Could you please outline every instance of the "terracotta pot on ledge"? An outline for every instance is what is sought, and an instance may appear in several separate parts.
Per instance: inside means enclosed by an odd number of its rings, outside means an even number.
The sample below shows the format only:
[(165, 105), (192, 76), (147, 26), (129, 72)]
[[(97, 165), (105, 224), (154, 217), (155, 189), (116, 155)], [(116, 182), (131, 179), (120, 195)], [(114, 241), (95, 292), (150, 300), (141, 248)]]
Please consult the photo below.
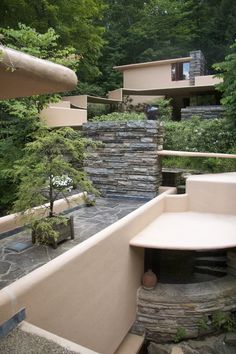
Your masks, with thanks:
[(156, 277), (155, 272), (154, 274), (150, 268), (148, 271), (143, 274), (142, 281), (143, 287), (146, 289), (154, 289), (157, 284), (157, 275)]

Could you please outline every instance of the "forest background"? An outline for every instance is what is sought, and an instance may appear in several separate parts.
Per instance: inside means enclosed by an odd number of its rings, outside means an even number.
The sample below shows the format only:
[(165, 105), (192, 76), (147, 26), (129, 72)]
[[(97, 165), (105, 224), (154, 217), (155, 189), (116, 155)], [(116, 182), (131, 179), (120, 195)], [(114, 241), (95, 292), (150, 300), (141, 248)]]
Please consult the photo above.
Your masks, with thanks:
[(186, 56), (190, 50), (196, 50), (201, 49), (206, 57), (209, 71), (212, 72), (212, 64), (222, 61), (228, 53), (229, 47), (233, 42), (236, 36), (236, 2), (232, 0), (149, 0), (145, 1), (137, 0), (37, 0), (1, 0), (0, 5), (0, 27), (5, 28), (9, 27), (16, 29), (19, 22), (36, 29), (39, 33), (45, 33), (51, 26), (60, 37), (58, 42), (62, 46), (73, 46), (81, 58), (78, 73), (80, 83), (77, 89), (77, 93), (104, 95), (108, 91), (121, 86), (121, 75), (113, 70), (113, 66), (182, 56)]

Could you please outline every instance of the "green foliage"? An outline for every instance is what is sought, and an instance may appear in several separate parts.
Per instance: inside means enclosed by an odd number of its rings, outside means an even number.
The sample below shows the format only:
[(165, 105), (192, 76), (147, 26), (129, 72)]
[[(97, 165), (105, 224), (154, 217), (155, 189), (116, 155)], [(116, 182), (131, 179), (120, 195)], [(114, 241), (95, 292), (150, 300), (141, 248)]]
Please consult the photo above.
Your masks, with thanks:
[(88, 205), (88, 207), (96, 205), (96, 200), (95, 196), (90, 194), (91, 195), (87, 194), (84, 193), (83, 198), (83, 199), (85, 203), (87, 207)]
[(96, 83), (104, 92), (122, 86), (122, 79), (121, 74), (113, 70), (113, 66), (131, 63), (162, 59), (186, 55), (191, 50), (201, 49), (205, 54), (210, 70), (212, 64), (223, 60), (229, 52), (228, 46), (234, 42), (236, 30), (236, 2), (232, 0), (206, 0), (202, 1), (190, 0), (149, 0), (145, 1), (139, 0), (85, 0), (81, 1), (49, 0), (1, 0), (0, 5), (0, 22), (2, 27), (16, 28), (18, 21), (34, 28), (41, 33), (47, 32), (48, 28), (53, 28), (60, 36), (59, 42), (64, 46), (74, 46), (81, 57), (79, 72), (80, 79), (89, 83)]
[(105, 94), (105, 93), (102, 88), (102, 87), (96, 85), (96, 84), (84, 82), (79, 82), (77, 86), (73, 91), (66, 93), (66, 95), (85, 95), (100, 96), (104, 96)]
[[(15, 195), (18, 182), (17, 177), (13, 178), (14, 174), (14, 165), (16, 161), (23, 158), (25, 145), (33, 140), (33, 135), (41, 126), (39, 115), (40, 110), (46, 106), (51, 102), (55, 102), (59, 99), (59, 95), (42, 95), (0, 102), (0, 195), (0, 214), (3, 215), (11, 209), (16, 196)], [(78, 64), (78, 59), (74, 54), (75, 52), (73, 48), (58, 48), (58, 36), (53, 29), (49, 29), (46, 33), (41, 34), (26, 26), (20, 24), (17, 29), (0, 29), (0, 32), (3, 36), (3, 43), (15, 49), (22, 50), (29, 54), (36, 55), (41, 58), (53, 60), (58, 63), (66, 64), (73, 68), (77, 68)]]
[(185, 328), (181, 327), (177, 327), (177, 329), (176, 333), (174, 337), (174, 341), (175, 343), (179, 343), (181, 341), (186, 337), (187, 333)]
[[(54, 214), (54, 201), (62, 194), (65, 198), (65, 194), (69, 187), (78, 185), (84, 190), (96, 192), (91, 183), (86, 176), (85, 172), (77, 166), (82, 164), (87, 146), (94, 144), (87, 139), (81, 137), (78, 132), (70, 128), (64, 128), (56, 130), (50, 130), (44, 127), (38, 130), (34, 135), (34, 140), (26, 144), (24, 151), (24, 155), (15, 165), (15, 176), (20, 181), (17, 193), (17, 199), (14, 204), (14, 212), (23, 212), (36, 206), (49, 202), (49, 215), (51, 218)], [(65, 180), (69, 180), (69, 183), (64, 183)]]
[(236, 329), (236, 320), (235, 315), (234, 315), (231, 313), (227, 313), (220, 311), (218, 311), (213, 314), (212, 323), (212, 325), (218, 330), (224, 330), (228, 332), (235, 331)]
[(160, 100), (156, 100), (152, 102), (151, 103), (151, 104), (157, 107), (158, 107), (159, 111), (160, 120), (163, 121), (170, 121), (172, 118), (172, 113), (173, 109), (171, 105), (171, 99), (158, 99)]
[(120, 121), (137, 120), (142, 120), (146, 119), (145, 115), (143, 114), (132, 112), (122, 112), (124, 113), (117, 112), (113, 112), (113, 113), (105, 115), (97, 116), (92, 119), (92, 121), (96, 122), (103, 121)]
[[(186, 151), (201, 152), (236, 153), (236, 131), (230, 128), (230, 127), (225, 119), (203, 120), (196, 117), (190, 120), (178, 122), (165, 122), (164, 124), (165, 128), (164, 149), (169, 150)], [(236, 163), (235, 159), (205, 158), (167, 157), (163, 159), (163, 165), (166, 167), (172, 167), (192, 169), (214, 172), (235, 171), (236, 169)]]
[(236, 39), (234, 43), (231, 47), (231, 53), (226, 57), (224, 62), (214, 65), (215, 69), (220, 72), (219, 77), (223, 78), (223, 82), (218, 85), (218, 89), (224, 94), (221, 101), (226, 110), (226, 116), (228, 117), (234, 128), (236, 128), (236, 74), (235, 70), (236, 66)]
[(225, 56), (228, 52), (228, 48), (233, 42), (235, 38), (236, 28), (236, 2), (233, 0), (207, 0), (203, 1), (187, 0), (185, 1), (189, 18), (192, 24), (192, 30), (193, 36), (190, 49), (201, 49), (206, 57), (209, 69), (211, 69), (212, 64), (219, 61), (222, 61)]
[(199, 330), (203, 330), (203, 331), (208, 329), (209, 325), (208, 321), (209, 323), (209, 321), (207, 317), (203, 317), (201, 318), (200, 318), (198, 322), (198, 326)]
[(61, 225), (66, 225), (68, 221), (68, 219), (63, 216), (55, 216), (51, 218), (46, 218), (39, 220), (35, 219), (37, 220), (32, 221), (31, 226), (36, 236), (35, 241), (40, 244), (47, 244), (51, 241), (49, 240), (55, 240), (56, 242), (59, 236), (59, 230), (58, 230)]
[(36, 29), (37, 32), (44, 33), (48, 31), (48, 28), (53, 28), (60, 37), (59, 42), (63, 47), (74, 46), (82, 59), (80, 65), (79, 72), (80, 76), (87, 80), (91, 80), (99, 74), (97, 63), (101, 49), (104, 43), (103, 36), (104, 29), (101, 23), (103, 13), (106, 8), (102, 0), (85, 0), (81, 1), (73, 0), (68, 1), (62, 0), (36, 0), (26, 1), (28, 0), (10, 1), (2, 0), (0, 4), (0, 22), (2, 27), (16, 29), (17, 24), (20, 22)]
[(89, 121), (94, 119), (94, 117), (107, 115), (108, 114), (110, 113), (110, 109), (111, 109), (110, 105), (98, 104), (93, 104), (89, 103), (88, 106), (87, 112), (88, 118)]
[(18, 24), (18, 28), (14, 29), (6, 28), (0, 28), (0, 34), (2, 35), (2, 39), (3, 43), (10, 47), (14, 49), (23, 51), (24, 53), (32, 55), (43, 59), (47, 59), (56, 63), (67, 66), (74, 70), (77, 70), (79, 65), (80, 56), (77, 55), (74, 47), (70, 46), (63, 47), (59, 48), (58, 42), (59, 36), (53, 28), (49, 28), (46, 32), (42, 34), (38, 32), (33, 28), (30, 27), (23, 24)]
[(236, 148), (236, 131), (232, 130), (224, 119), (202, 120), (196, 117), (191, 119), (179, 122), (167, 122), (164, 124), (165, 128), (164, 149), (171, 150), (209, 152), (217, 152), (226, 153), (232, 151)]

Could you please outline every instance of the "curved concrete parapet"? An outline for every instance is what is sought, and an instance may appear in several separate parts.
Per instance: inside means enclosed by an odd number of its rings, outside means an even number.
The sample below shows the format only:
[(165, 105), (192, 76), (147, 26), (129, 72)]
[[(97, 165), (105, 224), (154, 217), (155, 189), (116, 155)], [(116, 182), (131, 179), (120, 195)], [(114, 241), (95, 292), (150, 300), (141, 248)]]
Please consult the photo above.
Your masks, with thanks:
[(176, 192), (176, 188), (169, 188), (160, 195), (120, 220), (38, 269), (1, 290), (0, 295), (0, 323), (6, 321), (21, 309), (25, 308), (27, 321), (50, 332), (103, 354), (113, 354), (119, 346), (135, 320), (136, 314), (136, 293), (141, 283), (144, 263), (144, 253), (142, 249), (136, 249), (129, 247), (129, 242), (140, 229), (145, 226), (163, 211), (165, 195)]
[(0, 45), (0, 54), (4, 55), (0, 60), (0, 78), (1, 82), (0, 91), (0, 100), (18, 97), (24, 97), (39, 94), (69, 91), (75, 87), (77, 83), (77, 77), (75, 73), (67, 67), (34, 57), (30, 55)]
[(140, 247), (179, 250), (203, 250), (231, 248), (236, 246), (236, 173), (228, 173), (192, 176), (187, 179), (186, 191), (186, 195), (172, 195), (166, 196), (164, 201), (165, 205), (162, 212), (150, 223), (137, 234), (130, 242), (130, 246)]

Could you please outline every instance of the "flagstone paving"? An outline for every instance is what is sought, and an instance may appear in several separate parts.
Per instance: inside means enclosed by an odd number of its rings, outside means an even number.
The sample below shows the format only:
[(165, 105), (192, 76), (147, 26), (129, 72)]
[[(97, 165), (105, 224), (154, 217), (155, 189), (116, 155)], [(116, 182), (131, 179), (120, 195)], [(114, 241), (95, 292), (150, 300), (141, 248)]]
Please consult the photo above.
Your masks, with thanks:
[[(31, 234), (30, 230), (25, 230), (7, 237), (0, 240), (0, 289), (8, 285), (17, 279), (25, 275), (75, 246), (131, 212), (141, 206), (146, 201), (126, 198), (126, 199), (109, 199), (98, 198), (95, 206), (91, 207), (83, 206), (67, 215), (74, 215), (75, 239), (60, 244), (57, 249), (42, 245), (33, 245), (31, 241)], [(20, 250), (22, 243), (24, 243), (25, 249)]]

